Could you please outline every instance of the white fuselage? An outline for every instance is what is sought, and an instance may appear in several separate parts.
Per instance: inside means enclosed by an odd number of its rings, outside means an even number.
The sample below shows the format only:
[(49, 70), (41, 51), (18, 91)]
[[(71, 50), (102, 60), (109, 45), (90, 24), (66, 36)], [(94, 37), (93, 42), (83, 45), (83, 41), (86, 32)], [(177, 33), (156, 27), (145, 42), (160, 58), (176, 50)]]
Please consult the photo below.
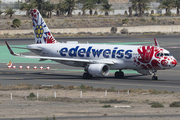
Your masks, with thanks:
[[(28, 48), (40, 48), (44, 50), (41, 52), (36, 51), (32, 51), (39, 55), (44, 56), (59, 57), (85, 59), (93, 60), (106, 61), (112, 61), (116, 64), (113, 65), (110, 65), (110, 69), (133, 69), (137, 68), (133, 65), (133, 57), (138, 54), (137, 50), (136, 50), (138, 46), (128, 45), (129, 46), (123, 45), (108, 45), (102, 44), (104, 45), (94, 44), (73, 44), (63, 43), (60, 43), (56, 44), (37, 44), (29, 45)], [(77, 66), (75, 62), (66, 62), (58, 61), (64, 64), (75, 66)], [(80, 67), (82, 66), (79, 63)]]
[[(78, 44), (62, 43), (58, 43), (56, 44), (33, 44), (28, 46), (28, 48), (38, 48), (42, 49), (42, 51), (38, 51), (32, 50), (30, 51), (34, 52), (39, 55), (44, 56), (54, 57), (67, 58), (82, 59), (95, 60), (100, 62), (103, 61), (110, 61), (114, 63), (113, 65), (109, 65), (109, 66), (111, 70), (126, 69), (158, 69), (156, 70), (163, 69), (168, 69), (175, 66), (170, 62), (174, 60), (174, 56), (166, 56), (171, 59), (166, 59), (165, 63), (166, 64), (162, 63), (165, 57), (157, 57), (157, 52), (163, 53), (164, 50), (165, 52), (169, 54), (170, 53), (166, 50), (162, 48), (151, 46), (146, 46), (126, 45), (120, 45), (90, 44)], [(85, 64), (80, 62), (62, 61), (55, 61), (57, 62), (71, 66), (84, 67), (87, 65)]]

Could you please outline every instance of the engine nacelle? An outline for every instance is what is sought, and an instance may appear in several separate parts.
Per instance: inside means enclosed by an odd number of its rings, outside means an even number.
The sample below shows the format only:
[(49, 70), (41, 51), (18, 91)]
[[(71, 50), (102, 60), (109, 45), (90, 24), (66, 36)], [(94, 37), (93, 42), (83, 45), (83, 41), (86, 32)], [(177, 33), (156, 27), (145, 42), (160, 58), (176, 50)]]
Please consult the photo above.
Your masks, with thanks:
[(104, 64), (90, 64), (87, 69), (88, 73), (92, 74), (90, 75), (99, 76), (107, 76), (109, 74), (109, 70), (110, 70), (108, 65)]

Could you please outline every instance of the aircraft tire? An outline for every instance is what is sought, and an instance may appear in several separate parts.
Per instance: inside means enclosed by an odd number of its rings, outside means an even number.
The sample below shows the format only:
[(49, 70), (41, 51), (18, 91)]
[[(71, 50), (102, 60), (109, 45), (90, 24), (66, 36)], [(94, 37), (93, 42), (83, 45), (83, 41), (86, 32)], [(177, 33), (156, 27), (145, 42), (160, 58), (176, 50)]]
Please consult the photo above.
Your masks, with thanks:
[(124, 77), (124, 73), (122, 72), (115, 72), (115, 78), (123, 78)]
[(119, 78), (119, 72), (115, 72), (114, 76), (115, 74), (115, 78)]
[(93, 77), (90, 73), (88, 77), (89, 79)]
[(119, 78), (124, 78), (124, 72), (120, 72), (120, 76), (122, 77)]
[(92, 75), (88, 73), (84, 73), (83, 75), (83, 79), (88, 79), (92, 78)]
[(158, 80), (158, 77), (157, 76), (153, 76), (152, 79), (153, 80)]

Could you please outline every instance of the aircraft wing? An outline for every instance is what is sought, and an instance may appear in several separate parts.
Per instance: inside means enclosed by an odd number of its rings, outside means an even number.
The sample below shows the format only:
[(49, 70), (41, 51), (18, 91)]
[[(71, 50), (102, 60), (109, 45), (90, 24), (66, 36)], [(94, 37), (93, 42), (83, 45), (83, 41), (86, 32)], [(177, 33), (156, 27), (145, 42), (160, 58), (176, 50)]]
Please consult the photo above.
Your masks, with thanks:
[(61, 61), (71, 61), (76, 62), (91, 63), (97, 63), (110, 64), (114, 64), (114, 62), (112, 61), (107, 61), (95, 60), (81, 59), (68, 58), (54, 57), (50, 57), (46, 56), (48, 57), (44, 56), (31, 56), (19, 54), (14, 53), (13, 51), (7, 42), (5, 41), (6, 44), (10, 52), (13, 56), (16, 56), (26, 58), (31, 58), (45, 60)]
[(42, 51), (42, 49), (41, 48), (37, 48), (33, 49), (35, 48), (31, 48), (19, 47), (11, 47), (13, 48), (24, 49), (31, 50), (35, 50)]
[(92, 63), (99, 63), (110, 64), (114, 64), (114, 62), (112, 61), (105, 61), (95, 60), (81, 59), (66, 58), (57, 57), (53, 57), (39, 56), (29, 56), (19, 55), (19, 57), (30, 58), (39, 59), (50, 60), (59, 61), (57, 60), (62, 61), (70, 61), (77, 62)]

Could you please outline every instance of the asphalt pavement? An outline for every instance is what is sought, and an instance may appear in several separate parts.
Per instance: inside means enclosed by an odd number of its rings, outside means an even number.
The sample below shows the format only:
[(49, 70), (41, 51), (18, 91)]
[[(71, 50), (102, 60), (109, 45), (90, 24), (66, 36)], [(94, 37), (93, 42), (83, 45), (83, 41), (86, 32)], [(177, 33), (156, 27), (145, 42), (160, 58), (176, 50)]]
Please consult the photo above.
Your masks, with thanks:
[[(82, 84), (89, 85), (94, 87), (98, 87), (107, 88), (114, 87), (117, 89), (135, 89), (140, 88), (145, 89), (149, 89), (166, 90), (171, 91), (180, 92), (180, 66), (179, 62), (175, 68), (168, 70), (158, 71), (158, 75), (159, 79), (158, 81), (152, 81), (150, 76), (144, 76), (137, 73), (133, 71), (125, 71), (125, 79), (118, 79), (114, 78), (114, 74), (112, 70), (109, 76), (104, 78), (100, 77), (95, 77), (91, 79), (83, 79), (82, 76), (83, 72), (83, 68), (72, 67), (50, 62), (43, 63), (39, 62), (25, 62), (21, 63), (16, 62), (14, 63), (17, 67), (22, 64), (24, 68), (23, 70), (17, 69), (7, 69), (7, 64), (11, 59), (13, 62), (13, 57), (8, 59), (4, 59), (4, 61), (0, 63), (0, 84), (7, 85), (11, 84), (26, 83), (34, 84), (51, 85), (60, 84), (66, 86), (73, 85), (78, 86)], [(175, 58), (180, 62), (180, 36), (176, 35), (176, 36), (121, 36), (99, 37), (91, 37), (59, 38), (55, 39), (60, 42), (73, 41), (77, 41), (81, 43), (86, 43), (87, 41), (90, 43), (101, 43), (101, 44), (105, 43), (118, 44), (116, 43), (123, 44), (139, 44), (150, 45), (154, 44), (153, 38), (156, 37), (161, 47), (168, 49)], [(1, 48), (5, 45), (4, 41), (8, 41), (9, 45), (26, 45), (34, 43), (34, 38), (30, 38), (26, 39), (1, 39), (0, 42)], [(38, 68), (42, 65), (43, 67), (50, 66), (51, 70), (32, 70), (35, 64)], [(25, 67), (30, 64), (31, 69), (26, 71)], [(7, 52), (7, 49), (4, 48), (1, 50), (2, 54)]]

